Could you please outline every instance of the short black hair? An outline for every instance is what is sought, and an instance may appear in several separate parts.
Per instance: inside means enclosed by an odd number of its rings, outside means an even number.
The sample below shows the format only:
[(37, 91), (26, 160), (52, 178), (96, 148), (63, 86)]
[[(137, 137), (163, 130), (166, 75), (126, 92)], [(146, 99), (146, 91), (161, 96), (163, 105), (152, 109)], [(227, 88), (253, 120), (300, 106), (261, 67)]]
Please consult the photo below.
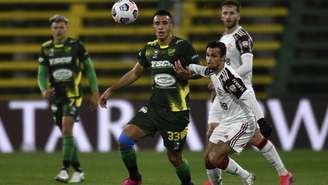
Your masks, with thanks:
[(152, 18), (153, 18), (158, 15), (163, 16), (169, 16), (172, 21), (174, 21), (172, 19), (172, 15), (171, 14), (168, 10), (162, 9), (158, 10), (157, 10), (154, 14)]
[(56, 23), (61, 22), (65, 22), (67, 25), (68, 21), (68, 20), (65, 16), (61, 15), (56, 15), (58, 14), (54, 15), (53, 16), (49, 18), (49, 22), (50, 26), (54, 21)]
[(224, 43), (216, 40), (214, 41), (212, 41), (208, 42), (207, 47), (206, 45), (206, 49), (209, 48), (219, 48), (220, 50), (220, 55), (221, 57), (226, 55), (226, 47)]
[(229, 6), (236, 6), (236, 8), (237, 12), (241, 12), (240, 11), (241, 6), (239, 2), (235, 0), (226, 0), (221, 4), (221, 8), (224, 6), (228, 5)]

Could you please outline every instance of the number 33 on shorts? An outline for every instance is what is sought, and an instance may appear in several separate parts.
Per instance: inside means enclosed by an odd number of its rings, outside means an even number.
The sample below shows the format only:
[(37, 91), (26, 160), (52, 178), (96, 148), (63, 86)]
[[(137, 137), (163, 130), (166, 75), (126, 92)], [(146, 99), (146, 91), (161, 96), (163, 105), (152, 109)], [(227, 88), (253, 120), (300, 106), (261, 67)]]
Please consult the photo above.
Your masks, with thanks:
[(184, 139), (186, 136), (188, 131), (188, 127), (186, 127), (183, 131), (179, 132), (175, 131), (167, 131), (167, 139), (170, 141), (178, 141)]

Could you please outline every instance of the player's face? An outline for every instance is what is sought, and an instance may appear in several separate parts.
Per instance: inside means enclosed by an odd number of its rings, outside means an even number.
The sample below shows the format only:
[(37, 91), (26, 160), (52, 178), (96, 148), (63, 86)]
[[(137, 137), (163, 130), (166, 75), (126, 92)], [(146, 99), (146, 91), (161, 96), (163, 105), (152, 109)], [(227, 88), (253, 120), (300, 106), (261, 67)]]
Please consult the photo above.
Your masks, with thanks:
[(165, 16), (160, 15), (156, 15), (153, 19), (153, 26), (156, 36), (157, 39), (161, 41), (164, 41), (171, 37), (173, 29), (173, 24), (169, 16), (163, 15)]
[(221, 56), (221, 53), (219, 48), (207, 48), (206, 51), (206, 56), (207, 66), (211, 69), (217, 70), (221, 66), (224, 64), (224, 56)]
[(229, 29), (230, 29), (236, 26), (238, 23), (240, 19), (240, 15), (238, 11), (237, 12), (237, 7), (232, 5), (226, 5), (222, 7), (221, 21), (222, 20), (225, 27)]
[(67, 28), (67, 24), (64, 22), (53, 22), (51, 25), (51, 29), (52, 35), (55, 41), (61, 41), (65, 39), (66, 37)]

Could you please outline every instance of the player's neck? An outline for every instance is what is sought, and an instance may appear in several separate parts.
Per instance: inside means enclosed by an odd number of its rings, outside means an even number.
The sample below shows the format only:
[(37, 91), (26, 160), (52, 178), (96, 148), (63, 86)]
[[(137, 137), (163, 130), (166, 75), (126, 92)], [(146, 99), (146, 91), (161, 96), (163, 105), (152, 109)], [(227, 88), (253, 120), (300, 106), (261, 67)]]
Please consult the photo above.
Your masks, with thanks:
[(170, 35), (165, 39), (163, 40), (158, 39), (158, 42), (160, 46), (165, 46), (169, 45), (169, 44), (172, 40), (173, 39), (173, 35), (172, 34)]
[(216, 74), (219, 73), (224, 67), (225, 65), (224, 61), (222, 64), (218, 66), (215, 70)]
[(239, 28), (239, 24), (234, 25), (236, 26), (230, 28), (226, 27), (225, 28), (225, 32), (226, 34), (230, 34), (234, 32), (235, 30)]
[(65, 37), (61, 39), (54, 39), (54, 43), (56, 44), (60, 44), (64, 43), (67, 39), (67, 37)]

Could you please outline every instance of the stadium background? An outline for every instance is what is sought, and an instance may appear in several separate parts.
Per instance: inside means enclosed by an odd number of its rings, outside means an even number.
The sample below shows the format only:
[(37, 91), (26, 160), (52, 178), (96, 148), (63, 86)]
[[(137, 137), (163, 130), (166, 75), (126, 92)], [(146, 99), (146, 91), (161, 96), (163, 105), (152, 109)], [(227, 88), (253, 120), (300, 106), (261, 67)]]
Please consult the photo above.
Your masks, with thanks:
[[(42, 43), (50, 38), (48, 18), (56, 13), (69, 17), (69, 35), (82, 40), (94, 61), (101, 92), (134, 65), (137, 52), (147, 41), (154, 39), (151, 24), (151, 16), (157, 8), (168, 8), (174, 15), (176, 35), (189, 39), (204, 60), (204, 48), (207, 41), (219, 38), (224, 26), (219, 20), (219, 7), (221, 0), (136, 0), (140, 13), (136, 22), (129, 25), (120, 25), (113, 22), (110, 13), (114, 0), (0, 0), (0, 169), (4, 169), (5, 159), (19, 154), (23, 158), (32, 154), (21, 154), (16, 152), (46, 151), (51, 153), (60, 147), (59, 133), (50, 122), (50, 113), (47, 107), (47, 102), (42, 99), (37, 86), (36, 77), (38, 52)], [(328, 115), (327, 109), (328, 77), (328, 25), (326, 21), (328, 16), (328, 2), (324, 0), (288, 0), (242, 0), (241, 23), (250, 33), (255, 41), (253, 82), (257, 97), (261, 102), (268, 118), (274, 129), (272, 140), (280, 149), (288, 152), (283, 154), (287, 157), (306, 153), (310, 156), (327, 153)], [(109, 110), (101, 110), (91, 113), (84, 106), (82, 110), (81, 123), (75, 133), (79, 139), (78, 147), (84, 152), (116, 152), (116, 139), (123, 125), (141, 105), (145, 103), (150, 95), (150, 79), (147, 74), (131, 86), (122, 90), (116, 94)], [(204, 148), (208, 100), (207, 79), (192, 81), (191, 94), (193, 109), (191, 131), (188, 136), (190, 141), (187, 145), (188, 150), (200, 153)], [(157, 137), (140, 142), (137, 148), (163, 150), (159, 139)], [(328, 184), (327, 176), (316, 176), (322, 179), (322, 185)], [(2, 183), (0, 174), (0, 185), (9, 183)], [(304, 185), (315, 185), (309, 182)], [(89, 94), (86, 88), (84, 93)], [(35, 156), (41, 155), (35, 152)]]

